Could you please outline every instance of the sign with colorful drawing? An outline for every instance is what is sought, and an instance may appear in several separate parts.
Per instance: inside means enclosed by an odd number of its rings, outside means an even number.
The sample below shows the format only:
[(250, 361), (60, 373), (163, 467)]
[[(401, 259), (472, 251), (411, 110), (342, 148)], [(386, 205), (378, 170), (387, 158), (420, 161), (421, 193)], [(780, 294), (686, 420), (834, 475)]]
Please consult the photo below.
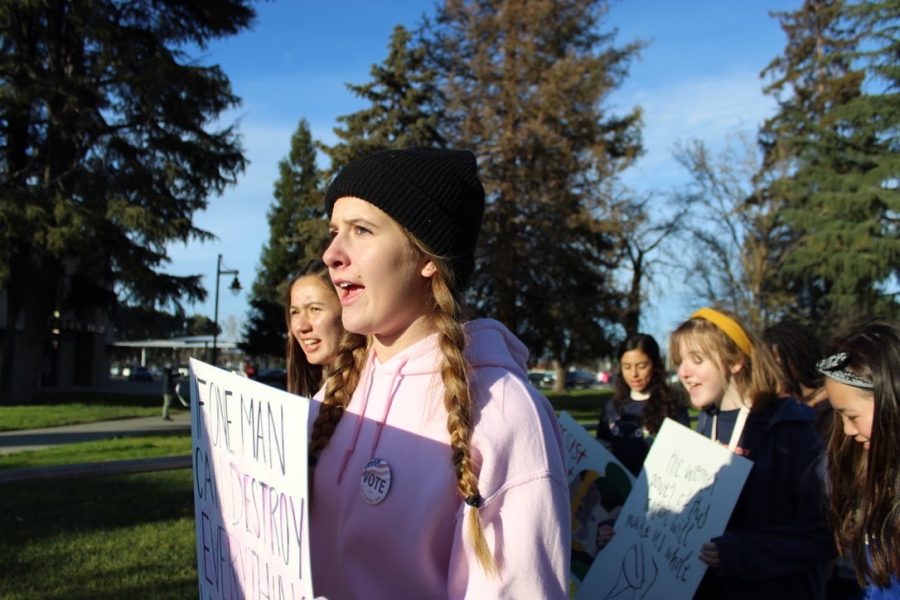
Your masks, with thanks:
[(606, 600), (632, 598), (667, 600), (692, 597), (706, 569), (697, 556), (702, 545), (723, 532), (752, 465), (750, 461), (670, 419), (665, 419), (631, 492), (617, 518), (614, 537), (598, 556), (579, 589), (576, 598)]
[(570, 596), (574, 596), (594, 561), (604, 542), (598, 539), (598, 533), (604, 526), (611, 527), (632, 488), (633, 476), (605, 447), (567, 412), (561, 412), (558, 420), (563, 438), (572, 509), (572, 539), (570, 585)]
[(313, 598), (309, 556), (307, 498), (307, 432), (308, 400), (191, 359), (191, 414), (197, 561), (200, 597), (204, 599), (239, 598)]

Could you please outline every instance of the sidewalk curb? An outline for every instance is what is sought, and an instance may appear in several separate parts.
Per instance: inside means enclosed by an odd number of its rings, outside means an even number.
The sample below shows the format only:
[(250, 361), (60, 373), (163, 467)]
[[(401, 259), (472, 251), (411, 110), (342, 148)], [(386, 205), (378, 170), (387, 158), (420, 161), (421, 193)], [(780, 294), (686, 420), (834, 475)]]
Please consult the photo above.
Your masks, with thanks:
[(27, 451), (38, 450), (58, 445), (121, 437), (190, 431), (190, 411), (172, 411), (172, 420), (166, 421), (160, 416), (110, 420), (30, 430), (23, 430), (0, 432), (0, 455), (4, 455)]

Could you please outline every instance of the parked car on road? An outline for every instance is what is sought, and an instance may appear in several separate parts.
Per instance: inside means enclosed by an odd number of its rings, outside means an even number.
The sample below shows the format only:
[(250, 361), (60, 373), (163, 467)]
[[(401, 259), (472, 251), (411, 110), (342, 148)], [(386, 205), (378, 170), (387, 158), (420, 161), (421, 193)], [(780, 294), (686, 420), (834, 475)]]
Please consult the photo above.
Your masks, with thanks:
[(154, 381), (153, 373), (147, 367), (143, 366), (136, 366), (132, 367), (128, 376), (129, 380), (134, 381)]
[(552, 371), (536, 369), (528, 372), (529, 381), (536, 387), (548, 387), (552, 386), (555, 377)]
[(285, 390), (287, 385), (287, 377), (285, 369), (276, 368), (259, 371), (253, 379), (270, 386)]
[(597, 384), (597, 374), (586, 371), (577, 370), (575, 371), (570, 371), (566, 373), (565, 385), (566, 389), (587, 389), (593, 387)]

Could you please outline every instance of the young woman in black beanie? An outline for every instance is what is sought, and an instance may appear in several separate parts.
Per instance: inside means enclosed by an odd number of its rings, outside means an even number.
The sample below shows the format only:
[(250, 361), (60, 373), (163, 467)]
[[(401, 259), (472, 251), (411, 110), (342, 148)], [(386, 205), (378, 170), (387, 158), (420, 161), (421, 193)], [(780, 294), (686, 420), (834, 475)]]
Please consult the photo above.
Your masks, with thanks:
[(528, 384), (525, 347), (499, 322), (484, 319), (463, 323), (461, 293), (474, 267), (474, 254), (485, 202), (474, 155), (462, 151), (415, 148), (378, 152), (345, 166), (325, 194), (333, 240), (323, 256), (341, 301), (344, 329), (365, 337), (345, 338), (311, 414), (310, 455), (311, 469), (310, 539), (315, 594), (333, 598), (416, 598), (567, 597), (570, 514), (561, 440), (551, 406)]

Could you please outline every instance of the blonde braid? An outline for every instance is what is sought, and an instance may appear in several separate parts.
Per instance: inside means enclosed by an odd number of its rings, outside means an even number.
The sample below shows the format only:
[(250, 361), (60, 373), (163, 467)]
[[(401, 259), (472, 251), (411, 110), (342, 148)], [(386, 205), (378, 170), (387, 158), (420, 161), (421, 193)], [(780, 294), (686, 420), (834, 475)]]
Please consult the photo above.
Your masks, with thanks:
[(341, 338), (337, 355), (327, 371), (327, 378), (325, 382), (325, 396), (319, 412), (313, 424), (308, 453), (310, 466), (314, 466), (321, 452), (327, 445), (347, 407), (357, 386), (365, 360), (367, 351), (366, 336), (345, 332)]
[(459, 492), (470, 506), (467, 527), (479, 563), (488, 575), (493, 575), (497, 570), (482, 528), (478, 508), (481, 503), (475, 467), (471, 455), (470, 447), (473, 406), (468, 377), (468, 364), (464, 355), (465, 337), (461, 322), (461, 306), (447, 285), (443, 269), (439, 267), (438, 272), (432, 279), (432, 290), (435, 312), (433, 317), (436, 330), (439, 334), (439, 344), (442, 352), (441, 375), (445, 388), (444, 404), (447, 411), (447, 426), (450, 437), (453, 463), (457, 478)]

